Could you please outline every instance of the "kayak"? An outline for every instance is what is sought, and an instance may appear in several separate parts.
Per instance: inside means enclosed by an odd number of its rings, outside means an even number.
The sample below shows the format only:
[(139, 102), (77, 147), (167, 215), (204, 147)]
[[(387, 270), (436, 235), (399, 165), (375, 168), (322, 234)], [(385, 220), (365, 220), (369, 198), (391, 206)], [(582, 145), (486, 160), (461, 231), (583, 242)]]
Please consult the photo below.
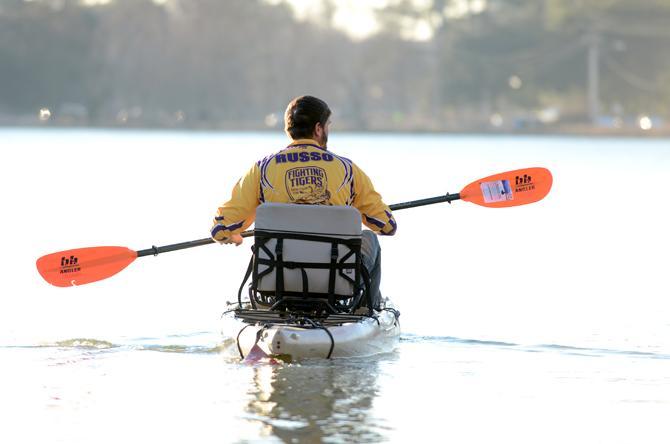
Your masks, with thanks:
[(297, 313), (255, 309), (245, 306), (224, 313), (222, 331), (224, 338), (234, 338), (241, 359), (247, 358), (253, 350), (260, 351), (265, 355), (287, 361), (299, 360), (305, 358), (332, 358), (359, 357), (389, 352), (396, 347), (400, 334), (399, 313), (387, 298), (380, 310), (376, 310), (369, 314), (330, 314), (323, 318), (309, 318)]

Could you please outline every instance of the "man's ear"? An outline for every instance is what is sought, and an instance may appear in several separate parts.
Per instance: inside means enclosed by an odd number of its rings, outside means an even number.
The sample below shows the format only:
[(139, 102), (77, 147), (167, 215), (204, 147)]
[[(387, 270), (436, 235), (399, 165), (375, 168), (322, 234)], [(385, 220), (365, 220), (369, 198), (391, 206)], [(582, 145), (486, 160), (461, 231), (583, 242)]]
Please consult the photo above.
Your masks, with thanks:
[(323, 134), (323, 129), (324, 131), (323, 125), (319, 122), (318, 121), (315, 125), (314, 129), (313, 134), (315, 137), (316, 138), (320, 138)]

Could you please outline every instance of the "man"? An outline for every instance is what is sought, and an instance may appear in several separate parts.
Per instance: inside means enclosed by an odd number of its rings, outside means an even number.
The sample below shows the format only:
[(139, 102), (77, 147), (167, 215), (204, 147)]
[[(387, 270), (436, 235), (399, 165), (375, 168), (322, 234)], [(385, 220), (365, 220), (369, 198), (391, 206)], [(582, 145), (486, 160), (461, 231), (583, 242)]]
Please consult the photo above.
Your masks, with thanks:
[(397, 226), (390, 209), (375, 190), (368, 176), (351, 161), (328, 151), (327, 146), (331, 112), (326, 102), (311, 96), (300, 96), (290, 101), (285, 113), (285, 131), (292, 141), (286, 148), (259, 161), (235, 185), (230, 200), (218, 208), (211, 232), (212, 238), (220, 243), (241, 245), (242, 239), (239, 233), (249, 227), (254, 221), (256, 207), (265, 202), (323, 205), (340, 205), (353, 206), (359, 210), (364, 224), (374, 231), (364, 230), (362, 237), (362, 261), (370, 275), (372, 301), (376, 308), (381, 301), (379, 287), (381, 276), (381, 250), (375, 233), (382, 235), (395, 235)]

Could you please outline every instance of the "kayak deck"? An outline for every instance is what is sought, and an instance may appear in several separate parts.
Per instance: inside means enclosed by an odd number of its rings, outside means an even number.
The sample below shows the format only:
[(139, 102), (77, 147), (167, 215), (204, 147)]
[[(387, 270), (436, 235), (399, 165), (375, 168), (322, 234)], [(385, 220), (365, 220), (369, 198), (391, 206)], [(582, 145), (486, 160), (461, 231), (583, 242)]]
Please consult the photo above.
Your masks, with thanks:
[(399, 312), (388, 302), (384, 308), (369, 315), (343, 314), (331, 314), (324, 318), (312, 318), (293, 313), (245, 308), (234, 309), (224, 315), (223, 335), (229, 337), (235, 338), (240, 357), (245, 358), (256, 344), (266, 354), (290, 359), (352, 357), (364, 356), (393, 351), (400, 335)]

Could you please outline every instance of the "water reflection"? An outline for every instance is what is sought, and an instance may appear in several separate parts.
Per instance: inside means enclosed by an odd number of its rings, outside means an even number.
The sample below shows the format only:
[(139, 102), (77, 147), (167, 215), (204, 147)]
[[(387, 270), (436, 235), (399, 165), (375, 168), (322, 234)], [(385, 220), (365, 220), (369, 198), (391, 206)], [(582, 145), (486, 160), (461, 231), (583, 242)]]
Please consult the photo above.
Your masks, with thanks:
[(252, 419), (264, 423), (263, 436), (274, 436), (284, 442), (320, 442), (324, 440), (339, 442), (375, 442), (383, 440), (384, 422), (373, 415), (372, 407), (379, 390), (377, 382), (380, 359), (390, 359), (377, 357), (364, 360), (339, 360), (329, 361), (321, 360), (282, 366), (260, 366), (254, 369), (254, 376), (252, 398), (246, 408)]

